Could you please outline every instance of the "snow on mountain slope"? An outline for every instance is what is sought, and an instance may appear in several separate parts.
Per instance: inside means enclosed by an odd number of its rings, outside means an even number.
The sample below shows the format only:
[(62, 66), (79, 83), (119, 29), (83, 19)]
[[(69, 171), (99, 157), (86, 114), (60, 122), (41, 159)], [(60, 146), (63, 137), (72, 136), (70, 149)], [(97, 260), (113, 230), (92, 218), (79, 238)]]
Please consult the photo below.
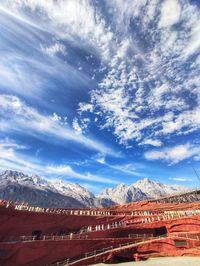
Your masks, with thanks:
[(138, 188), (132, 187), (134, 186), (129, 186), (125, 184), (119, 184), (118, 186), (114, 188), (110, 188), (106, 189), (101, 193), (99, 194), (98, 198), (106, 199), (110, 199), (118, 204), (123, 204), (128, 203), (134, 201), (139, 201), (147, 199), (147, 196)]
[(8, 170), (0, 174), (0, 183), (1, 185), (6, 184), (11, 184), (9, 183), (16, 184), (31, 187), (43, 190), (45, 190), (49, 189), (49, 190), (53, 189), (49, 183), (49, 182), (42, 178), (36, 175), (31, 176), (24, 174), (25, 173), (9, 170)]
[(72, 197), (58, 193), (56, 189), (47, 181), (43, 179), (38, 176), (29, 176), (23, 173), (14, 171), (6, 171), (0, 175), (0, 198), (10, 200), (24, 202), (28, 202), (30, 206), (49, 207), (56, 208), (54, 207), (73, 208), (84, 208), (85, 206), (84, 204)]
[(139, 201), (148, 199), (152, 198), (153, 199), (170, 195), (177, 193), (188, 191), (189, 189), (186, 187), (181, 186), (177, 185), (168, 185), (153, 181), (147, 178), (144, 178), (129, 186), (125, 184), (120, 184), (117, 186), (118, 187), (105, 189), (102, 193), (100, 193), (98, 197), (101, 198), (106, 199), (110, 199), (118, 204), (122, 204), (127, 203), (134, 201)]
[(29, 188), (33, 190), (39, 190), (45, 192), (52, 192), (58, 194), (56, 195), (61, 195), (69, 197), (74, 199), (79, 202), (81, 206), (90, 207), (94, 207), (93, 204), (93, 198), (96, 197), (78, 184), (68, 183), (66, 183), (60, 180), (52, 180), (54, 181), (44, 179), (36, 175), (31, 176), (24, 174), (25, 173), (14, 171), (8, 170), (1, 174), (0, 175), (0, 188), (4, 188), (4, 192), (5, 191), (5, 187), (7, 188), (12, 186), (12, 190), (17, 187), (24, 187)]
[(76, 199), (88, 207), (94, 207), (94, 198), (95, 198), (94, 194), (93, 194), (85, 189), (85, 188), (76, 183), (66, 183), (61, 180), (54, 180), (49, 182), (51, 183), (51, 184), (60, 194), (65, 195), (72, 197)]
[(97, 196), (95, 198), (94, 194), (88, 191), (83, 187), (76, 183), (67, 183), (61, 180), (47, 180), (36, 175), (29, 176), (21, 172), (8, 170), (1, 174), (0, 175), (0, 197), (15, 200), (23, 200), (29, 202), (32, 204), (40, 204), (40, 206), (69, 207), (77, 206), (82, 207), (108, 207), (112, 205), (129, 203), (133, 201), (139, 201), (151, 198), (157, 198), (182, 192), (188, 191), (189, 188), (177, 185), (168, 185), (153, 181), (147, 178), (142, 179), (131, 185), (121, 184), (113, 188), (108, 188), (103, 191)]
[(131, 186), (133, 186), (139, 189), (145, 193), (148, 197), (152, 198), (156, 198), (168, 196), (173, 194), (178, 193), (184, 192), (189, 190), (189, 188), (183, 186), (175, 185), (168, 185), (157, 182), (154, 181), (147, 178), (145, 178), (143, 179), (138, 181)]

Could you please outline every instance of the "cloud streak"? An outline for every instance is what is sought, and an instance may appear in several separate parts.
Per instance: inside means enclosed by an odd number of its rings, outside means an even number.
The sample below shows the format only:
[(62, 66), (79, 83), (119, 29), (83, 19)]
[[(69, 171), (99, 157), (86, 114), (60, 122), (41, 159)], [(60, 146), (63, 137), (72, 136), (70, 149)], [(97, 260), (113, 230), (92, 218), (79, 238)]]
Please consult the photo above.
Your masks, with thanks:
[(0, 157), (1, 169), (11, 169), (20, 170), (20, 172), (23, 167), (23, 171), (32, 174), (38, 174), (43, 175), (50, 178), (60, 177), (68, 179), (77, 179), (81, 181), (87, 181), (101, 183), (117, 184), (118, 182), (112, 179), (107, 178), (94, 175), (89, 173), (83, 174), (77, 172), (73, 170), (71, 166), (67, 165), (53, 165), (43, 164), (32, 158), (28, 156), (21, 155), (19, 151), (29, 148), (25, 146), (8, 139), (0, 141)]
[(44, 140), (46, 139), (52, 142), (54, 138), (68, 141), (72, 141), (80, 144), (84, 146), (88, 149), (90, 149), (102, 152), (102, 153), (114, 155), (114, 152), (110, 148), (106, 147), (102, 144), (97, 141), (95, 141), (88, 137), (86, 137), (81, 134), (78, 135), (71, 129), (66, 125), (65, 118), (62, 118), (55, 114), (53, 115), (45, 115), (41, 113), (37, 110), (27, 105), (22, 101), (18, 97), (9, 95), (0, 95), (0, 113), (2, 118), (1, 123), (3, 124), (3, 128), (7, 132), (20, 132), (21, 134), (25, 134), (32, 135), (37, 138), (41, 138)]
[[(45, 29), (63, 40), (84, 44), (85, 50), (93, 50), (103, 64), (103, 77), (97, 88), (91, 91), (91, 103), (81, 103), (79, 109), (81, 118), (79, 124), (88, 111), (94, 115), (100, 118), (99, 129), (112, 129), (113, 133), (121, 144), (129, 146), (135, 143), (157, 146), (162, 144), (162, 138), (178, 133), (179, 135), (198, 130), (200, 126), (198, 117), (200, 97), (199, 90), (199, 65), (187, 60), (192, 55), (197, 58), (200, 45), (198, 36), (199, 31), (200, 11), (188, 1), (167, 0), (163, 1), (154, 0), (150, 2), (144, 1), (120, 1), (111, 1), (103, 3), (107, 7), (111, 22), (107, 27), (107, 18), (90, 0), (80, 1), (54, 1), (42, 2), (37, 0), (33, 1), (4, 1), (4, 7), (9, 7), (23, 17), (30, 20), (23, 11), (27, 8), (33, 15), (38, 9), (45, 15), (36, 19), (42, 23), (47, 21)], [(60, 51), (59, 45), (54, 44), (42, 50), (49, 54), (55, 54)], [(88, 104), (92, 106), (89, 111), (87, 108)], [(132, 28), (132, 24), (138, 26)], [(66, 16), (69, 12), (71, 16)]]
[[(50, 96), (59, 92), (62, 93), (65, 89), (68, 94), (71, 93), (71, 87), (81, 90), (83, 88), (88, 88), (91, 83), (88, 74), (80, 71), (74, 65), (70, 63), (70, 54), (68, 55), (67, 50), (63, 42), (58, 40), (55, 35), (44, 28), (42, 29), (29, 22), (28, 19), (24, 19), (20, 14), (17, 16), (17, 12), (13, 13), (0, 8), (0, 40), (0, 54), (1, 58), (0, 67), (0, 91), (12, 93), (29, 100), (38, 102), (42, 105), (51, 108), (47, 100)], [(61, 84), (59, 88), (57, 83)]]

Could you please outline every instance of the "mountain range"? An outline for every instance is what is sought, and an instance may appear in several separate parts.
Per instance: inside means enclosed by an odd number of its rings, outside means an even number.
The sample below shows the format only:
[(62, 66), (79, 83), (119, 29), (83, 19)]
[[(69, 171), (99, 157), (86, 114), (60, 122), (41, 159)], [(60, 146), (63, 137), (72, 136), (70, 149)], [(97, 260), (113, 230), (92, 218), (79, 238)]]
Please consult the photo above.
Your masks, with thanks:
[(51, 207), (76, 208), (108, 207), (113, 205), (129, 203), (133, 201), (138, 201), (162, 197), (190, 190), (186, 187), (177, 185), (168, 185), (153, 181), (147, 178), (142, 179), (131, 185), (124, 184), (120, 184), (113, 188), (108, 188), (104, 190), (98, 195), (96, 196), (77, 183), (67, 183), (61, 180), (48, 180), (35, 175), (30, 176), (21, 172), (7, 170), (0, 174), (0, 198), (10, 200), (28, 202), (30, 206)]

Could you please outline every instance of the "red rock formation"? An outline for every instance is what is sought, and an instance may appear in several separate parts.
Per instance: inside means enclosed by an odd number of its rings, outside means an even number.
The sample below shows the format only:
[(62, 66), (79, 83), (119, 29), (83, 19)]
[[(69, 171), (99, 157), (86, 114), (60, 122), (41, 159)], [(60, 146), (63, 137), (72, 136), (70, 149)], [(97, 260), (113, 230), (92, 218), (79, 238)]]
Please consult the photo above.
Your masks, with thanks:
[[(158, 203), (145, 201), (113, 207), (94, 214), (88, 211), (88, 214), (65, 214), (49, 213), (42, 210), (39, 212), (34, 211), (15, 210), (13, 206), (6, 207), (5, 201), (0, 207), (0, 265), (10, 266), (27, 265), (42, 266), (67, 259), (78, 260), (72, 265), (86, 265), (101, 261), (113, 262), (146, 259), (151, 257), (164, 256), (200, 256), (200, 207), (199, 202), (189, 203), (160, 204)], [(65, 240), (43, 240), (43, 236), (52, 236), (73, 233), (77, 234)], [(31, 241), (24, 241), (20, 240), (20, 236), (30, 236), (39, 232), (39, 240)], [(73, 238), (86, 237), (88, 239), (81, 240)], [(166, 235), (162, 238), (158, 240), (158, 235)], [(86, 252), (92, 252), (84, 258)], [(112, 245), (113, 249), (109, 249)]]

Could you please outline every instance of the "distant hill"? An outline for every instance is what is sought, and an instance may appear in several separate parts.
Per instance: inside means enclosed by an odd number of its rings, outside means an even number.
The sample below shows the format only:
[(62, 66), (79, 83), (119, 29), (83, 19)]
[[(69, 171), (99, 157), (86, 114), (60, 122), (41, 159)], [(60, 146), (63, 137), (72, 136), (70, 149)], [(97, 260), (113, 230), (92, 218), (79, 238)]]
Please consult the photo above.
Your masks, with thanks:
[(110, 206), (120, 204), (129, 203), (133, 201), (139, 201), (153, 198), (157, 198), (177, 193), (183, 192), (189, 189), (186, 187), (175, 185), (168, 185), (153, 181), (147, 178), (145, 178), (129, 186), (125, 184), (120, 184), (113, 188), (108, 188), (103, 191), (97, 196), (87, 190), (83, 187), (76, 183), (69, 183), (59, 180), (47, 180), (36, 175), (29, 176), (21, 172), (8, 170), (0, 174), (0, 198), (16, 201), (23, 201), (28, 202), (31, 206), (50, 207), (77, 208), (109, 207)]

